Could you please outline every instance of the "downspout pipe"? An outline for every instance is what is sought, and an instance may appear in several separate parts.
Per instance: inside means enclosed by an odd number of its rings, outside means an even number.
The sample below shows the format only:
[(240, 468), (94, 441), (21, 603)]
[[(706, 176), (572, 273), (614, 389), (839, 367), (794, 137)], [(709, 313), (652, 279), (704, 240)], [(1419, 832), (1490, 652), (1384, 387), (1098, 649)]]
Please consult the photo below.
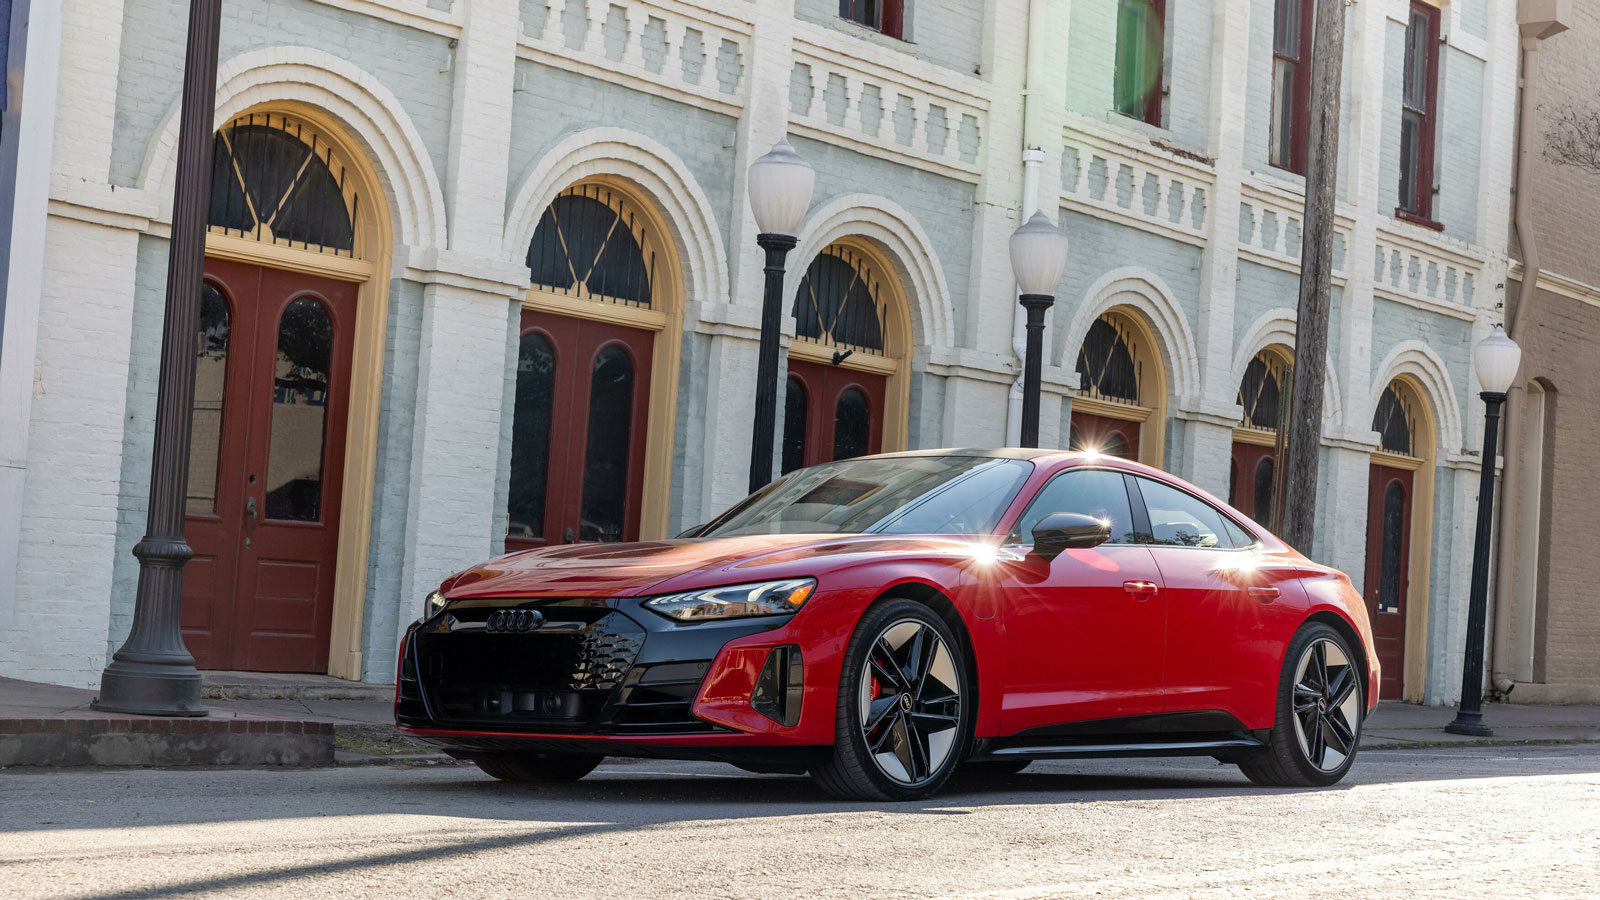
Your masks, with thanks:
[[(1517, 531), (1523, 502), (1537, 502), (1521, 496), (1526, 391), (1524, 377), (1520, 375), (1507, 394), (1498, 538), (1496, 550), (1496, 579), (1490, 667), (1490, 686), (1503, 693), (1513, 689), (1517, 662), (1512, 632), (1518, 604), (1518, 581), (1514, 576), (1519, 548), (1526, 546)], [(1515, 305), (1506, 308), (1506, 328), (1512, 339), (1522, 345), (1542, 268), (1535, 231), (1533, 194), (1538, 51), (1542, 38), (1524, 31), (1521, 39), (1522, 59), (1519, 98), (1514, 221), (1523, 267)], [(1531, 367), (1525, 350), (1524, 371)], [(1482, 460), (1482, 465), (1493, 466), (1494, 460)]]
[[(1029, 6), (1024, 88), (1022, 97), (1023, 115), (1023, 171), (1020, 224), (1027, 221), (1038, 208), (1038, 189), (1041, 167), (1045, 158), (1039, 133), (1043, 123), (1043, 110), (1037, 98), (1042, 86), (1046, 50), (1047, 0), (1030, 0)], [(1018, 446), (1021, 441), (1024, 369), (1026, 353), (1026, 311), (1014, 297), (1012, 347), (1017, 363), (1017, 373), (1008, 393), (1006, 428), (1006, 446)]]

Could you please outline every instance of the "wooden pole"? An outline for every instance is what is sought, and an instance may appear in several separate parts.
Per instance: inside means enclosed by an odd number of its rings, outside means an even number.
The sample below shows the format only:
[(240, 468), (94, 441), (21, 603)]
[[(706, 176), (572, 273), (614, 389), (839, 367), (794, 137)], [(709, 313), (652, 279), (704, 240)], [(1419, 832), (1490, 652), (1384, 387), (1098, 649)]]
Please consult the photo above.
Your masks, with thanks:
[(1315, 530), (1316, 496), (1330, 306), (1330, 279), (1333, 266), (1340, 89), (1344, 34), (1344, 0), (1317, 0), (1312, 51), (1307, 165), (1295, 358), (1287, 436), (1282, 539), (1304, 553), (1310, 550)]

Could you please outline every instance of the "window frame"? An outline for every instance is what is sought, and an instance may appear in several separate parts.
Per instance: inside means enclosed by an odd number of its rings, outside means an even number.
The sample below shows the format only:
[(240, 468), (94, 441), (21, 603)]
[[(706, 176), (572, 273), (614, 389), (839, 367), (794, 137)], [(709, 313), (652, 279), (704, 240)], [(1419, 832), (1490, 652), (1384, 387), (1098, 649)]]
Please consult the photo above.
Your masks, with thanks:
[[(1117, 0), (1117, 27), (1114, 48), (1112, 103), (1113, 111), (1121, 116), (1139, 121), (1156, 128), (1163, 127), (1163, 116), (1167, 91), (1166, 78), (1166, 0)], [(1131, 3), (1137, 3), (1148, 7), (1160, 30), (1161, 39), (1158, 47), (1154, 79), (1139, 102), (1140, 110), (1136, 117), (1123, 109), (1119, 92), (1122, 76), (1122, 56), (1124, 45), (1122, 29), (1124, 11)], [(1143, 40), (1148, 40), (1148, 35), (1140, 35)]]
[[(1286, 167), (1275, 162), (1272, 144), (1272, 126), (1276, 119), (1276, 89), (1271, 90), (1274, 106), (1269, 112), (1268, 165), (1303, 176), (1307, 173), (1307, 144), (1310, 108), (1310, 70), (1314, 17), (1314, 0), (1277, 0), (1274, 5), (1273, 42), (1269, 75), (1274, 81), (1278, 60), (1283, 59), (1295, 65), (1291, 87), (1288, 158)], [(1300, 16), (1297, 57), (1278, 52), (1276, 39), (1278, 27), (1277, 16), (1280, 9), (1289, 3), (1298, 3)]]
[[(1123, 472), (1133, 507), (1135, 533), (1145, 539), (1138, 543), (1150, 548), (1231, 552), (1259, 550), (1263, 545), (1261, 536), (1215, 504), (1180, 485), (1147, 476)], [(1185, 495), (1209, 508), (1220, 518), (1250, 539), (1250, 543), (1241, 547), (1208, 546), (1156, 543), (1154, 540), (1146, 502), (1140, 484), (1142, 480), (1152, 481)]]
[[(1139, 529), (1142, 500), (1136, 500), (1128, 481), (1129, 473), (1121, 469), (1109, 466), (1072, 466), (1057, 472), (1049, 477), (1034, 491), (1015, 518), (1002, 534), (1002, 547), (1033, 547), (1032, 533), (1022, 534), (1020, 527), (1042, 494), (1059, 480), (1076, 473), (1108, 472), (1121, 477), (1129, 508), (1130, 524), (1135, 535), (1142, 534)], [(1100, 546), (1139, 546), (1141, 541), (1121, 541), (1112, 539), (1105, 542)], [(1063, 512), (1063, 510), (1055, 510), (1051, 512)]]
[[(898, 40), (905, 40), (904, 33), (905, 18), (904, 13), (905, 0), (840, 0), (839, 18), (870, 31)], [(876, 23), (866, 21), (864, 18), (856, 18), (854, 14), (857, 7), (875, 6), (877, 12)]]
[(1438, 73), (1442, 14), (1439, 8), (1421, 0), (1413, 0), (1409, 5), (1405, 43), (1408, 60), (1412, 44), (1412, 29), (1419, 15), (1426, 20), (1427, 32), (1423, 38), (1427, 57), (1424, 81), (1426, 95), (1422, 109), (1409, 105), (1406, 93), (1408, 81), (1404, 67), (1400, 94), (1401, 116), (1401, 170), (1398, 174), (1402, 184), (1406, 176), (1404, 168), (1404, 124), (1408, 116), (1415, 116), (1418, 121), (1417, 152), (1411, 177), (1416, 195), (1415, 209), (1405, 207), (1401, 184), (1397, 183), (1397, 204), (1394, 217), (1434, 230), (1442, 230), (1443, 226), (1436, 220), (1434, 207), (1438, 97)]

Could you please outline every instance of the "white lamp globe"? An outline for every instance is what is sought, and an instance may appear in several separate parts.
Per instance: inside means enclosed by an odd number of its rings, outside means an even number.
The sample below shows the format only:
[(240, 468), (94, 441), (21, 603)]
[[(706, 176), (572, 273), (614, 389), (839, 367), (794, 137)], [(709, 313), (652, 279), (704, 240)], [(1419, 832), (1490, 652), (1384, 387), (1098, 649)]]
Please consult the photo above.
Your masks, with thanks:
[(761, 233), (795, 235), (809, 206), (814, 186), (815, 172), (797, 153), (784, 136), (770, 151), (753, 162), (749, 168), (747, 189), (752, 210)]
[(1491, 334), (1478, 344), (1474, 350), (1474, 362), (1478, 381), (1483, 392), (1505, 394), (1516, 379), (1521, 359), (1521, 351), (1518, 345), (1507, 336), (1502, 325), (1496, 324)]
[(1054, 294), (1067, 259), (1069, 239), (1041, 212), (1037, 212), (1014, 232), (1009, 241), (1011, 262), (1019, 290), (1025, 294)]

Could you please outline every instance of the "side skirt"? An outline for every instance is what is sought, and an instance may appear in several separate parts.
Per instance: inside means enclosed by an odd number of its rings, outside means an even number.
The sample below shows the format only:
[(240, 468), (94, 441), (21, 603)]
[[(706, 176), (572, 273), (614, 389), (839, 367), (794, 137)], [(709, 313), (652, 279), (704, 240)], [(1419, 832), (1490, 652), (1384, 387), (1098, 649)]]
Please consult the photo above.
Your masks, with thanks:
[(1248, 735), (1237, 735), (1219, 739), (1168, 741), (1120, 741), (1069, 743), (1029, 743), (998, 745), (994, 744), (978, 749), (972, 756), (973, 760), (1089, 758), (1094, 757), (1149, 757), (1199, 755), (1228, 755), (1264, 749), (1264, 741)]

